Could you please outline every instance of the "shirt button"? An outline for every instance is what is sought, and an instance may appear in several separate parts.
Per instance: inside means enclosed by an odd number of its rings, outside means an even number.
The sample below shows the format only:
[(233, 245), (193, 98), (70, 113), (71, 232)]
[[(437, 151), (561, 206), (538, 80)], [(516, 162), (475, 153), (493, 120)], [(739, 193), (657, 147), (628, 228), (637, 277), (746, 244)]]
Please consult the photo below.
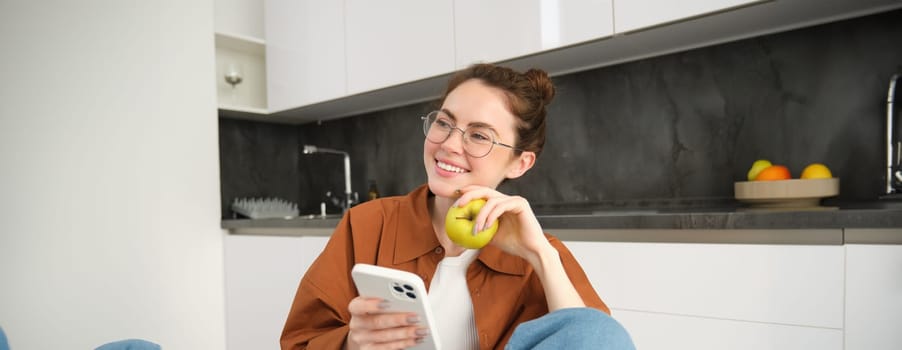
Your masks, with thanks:
[(437, 254), (443, 254), (444, 251), (442, 247), (437, 247), (434, 249), (434, 253)]

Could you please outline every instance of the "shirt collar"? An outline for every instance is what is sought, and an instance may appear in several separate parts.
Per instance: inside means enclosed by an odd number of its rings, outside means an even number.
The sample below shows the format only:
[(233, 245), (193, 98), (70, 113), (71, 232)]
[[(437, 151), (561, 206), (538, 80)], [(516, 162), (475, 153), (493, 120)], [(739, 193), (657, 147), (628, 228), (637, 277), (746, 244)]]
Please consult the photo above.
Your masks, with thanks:
[[(398, 215), (397, 236), (398, 240), (395, 246), (395, 259), (394, 263), (398, 264), (415, 259), (429, 253), (433, 252), (441, 246), (435, 236), (429, 211), (428, 201), (430, 197), (435, 196), (428, 190), (428, 185), (424, 184), (408, 194), (406, 200), (402, 201), (399, 208), (402, 215)], [(490, 245), (482, 248), (477, 259), (487, 267), (501, 273), (516, 275), (524, 275), (528, 269), (528, 264), (524, 259), (507, 253), (494, 246)]]
[(400, 204), (397, 227), (395, 227), (397, 240), (395, 246), (395, 264), (406, 262), (435, 251), (440, 245), (434, 233), (428, 207), (428, 197), (432, 196), (427, 185), (423, 185), (408, 194)]

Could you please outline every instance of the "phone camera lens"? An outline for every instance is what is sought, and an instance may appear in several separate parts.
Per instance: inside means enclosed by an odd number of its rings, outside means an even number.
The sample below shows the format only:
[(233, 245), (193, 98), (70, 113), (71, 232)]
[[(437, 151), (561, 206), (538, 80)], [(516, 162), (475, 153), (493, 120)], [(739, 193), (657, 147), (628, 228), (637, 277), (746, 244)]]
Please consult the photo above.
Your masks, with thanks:
[(402, 286), (409, 291), (413, 291), (415, 289), (412, 286), (405, 284)]

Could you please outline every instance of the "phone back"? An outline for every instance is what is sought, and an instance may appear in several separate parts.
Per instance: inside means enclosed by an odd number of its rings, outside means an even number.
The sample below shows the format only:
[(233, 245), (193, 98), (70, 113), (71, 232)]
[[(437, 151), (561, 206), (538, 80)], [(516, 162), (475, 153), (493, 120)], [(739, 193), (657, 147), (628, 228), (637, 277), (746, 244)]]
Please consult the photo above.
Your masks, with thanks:
[(435, 325), (425, 286), (421, 278), (413, 273), (384, 267), (366, 264), (356, 264), (352, 270), (352, 277), (360, 295), (368, 297), (379, 297), (389, 302), (390, 306), (385, 312), (413, 312), (419, 315), (420, 324), (428, 328), (430, 334), (424, 338), (423, 342), (409, 349), (424, 350), (440, 350), (437, 331)]

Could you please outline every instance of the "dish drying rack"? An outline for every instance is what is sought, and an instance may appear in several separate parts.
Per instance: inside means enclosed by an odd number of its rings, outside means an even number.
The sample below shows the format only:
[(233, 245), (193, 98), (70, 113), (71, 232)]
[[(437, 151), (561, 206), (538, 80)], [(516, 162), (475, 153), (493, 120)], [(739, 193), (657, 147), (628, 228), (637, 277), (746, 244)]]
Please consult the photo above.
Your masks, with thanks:
[(235, 213), (253, 219), (278, 218), (283, 218), (288, 219), (299, 216), (299, 212), (297, 204), (280, 198), (235, 198), (231, 205), (231, 210)]

